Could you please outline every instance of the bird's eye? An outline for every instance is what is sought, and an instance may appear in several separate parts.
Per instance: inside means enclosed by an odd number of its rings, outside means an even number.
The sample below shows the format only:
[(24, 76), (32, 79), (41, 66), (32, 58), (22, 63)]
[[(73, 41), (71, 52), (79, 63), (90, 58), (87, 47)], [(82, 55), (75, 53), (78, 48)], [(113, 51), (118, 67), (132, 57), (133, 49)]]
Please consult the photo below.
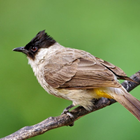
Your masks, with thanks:
[(39, 49), (37, 47), (33, 47), (30, 49), (34, 52), (35, 52)]

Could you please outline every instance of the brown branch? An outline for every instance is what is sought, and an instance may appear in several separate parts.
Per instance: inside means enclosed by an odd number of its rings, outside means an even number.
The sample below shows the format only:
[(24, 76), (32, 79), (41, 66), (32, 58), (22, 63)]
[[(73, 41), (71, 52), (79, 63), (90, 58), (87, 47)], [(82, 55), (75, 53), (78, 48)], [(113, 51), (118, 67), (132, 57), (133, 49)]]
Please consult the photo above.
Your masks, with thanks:
[[(72, 125), (74, 122), (75, 121), (81, 117), (87, 114), (95, 111), (105, 107), (112, 104), (116, 102), (115, 100), (111, 99), (102, 98), (96, 102), (94, 107), (93, 108), (91, 112), (89, 112), (82, 107), (78, 107), (70, 112), (73, 116), (73, 118), (70, 118), (69, 115), (65, 114), (61, 115), (57, 117), (50, 117), (43, 121), (39, 123), (32, 126), (27, 126), (22, 128), (14, 133), (10, 135), (0, 139), (1, 140), (24, 140), (35, 136), (38, 135), (42, 134), (48, 131), (59, 127), (64, 126)], [(138, 72), (131, 76), (131, 80), (132, 79), (137, 82), (137, 83), (135, 83), (128, 81), (124, 81), (122, 84), (128, 92), (132, 90), (139, 85), (140, 81), (140, 71), (138, 71)]]

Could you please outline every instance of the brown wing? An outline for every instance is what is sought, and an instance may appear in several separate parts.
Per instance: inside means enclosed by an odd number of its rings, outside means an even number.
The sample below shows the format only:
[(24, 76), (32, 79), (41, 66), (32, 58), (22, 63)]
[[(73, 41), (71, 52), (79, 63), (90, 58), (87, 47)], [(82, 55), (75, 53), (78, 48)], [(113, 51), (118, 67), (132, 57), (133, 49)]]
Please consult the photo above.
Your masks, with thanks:
[(87, 89), (103, 87), (120, 87), (120, 84), (117, 82), (113, 73), (105, 67), (99, 63), (88, 60), (81, 58), (79, 58), (77, 62), (78, 62), (77, 70), (75, 75), (68, 81), (62, 85), (59, 86), (62, 88), (74, 88)]
[(126, 76), (126, 75), (123, 70), (116, 66), (108, 62), (96, 57), (97, 60), (103, 65), (113, 71), (116, 75), (125, 76)]
[(46, 64), (46, 69), (45, 69), (44, 73), (44, 77), (47, 83), (51, 86), (55, 88), (59, 88), (62, 84), (63, 85), (68, 81), (70, 81), (75, 74), (76, 73), (77, 63), (78, 65), (77, 61), (74, 62), (70, 64), (67, 64), (63, 66), (58, 69), (51, 71), (46, 70), (47, 69), (47, 65)]
[(116, 75), (118, 79), (121, 79), (131, 81), (137, 83), (137, 82), (128, 77), (127, 76), (122, 69), (108, 62), (96, 57), (96, 58), (100, 63), (111, 71)]
[(78, 64), (75, 56), (73, 52), (73, 49), (67, 49), (67, 51), (66, 51), (65, 47), (63, 50), (59, 51), (59, 50), (53, 54), (50, 58), (48, 58), (45, 64), (43, 74), (44, 72), (44, 77), (47, 83), (51, 86), (55, 88), (57, 88), (64, 84), (66, 84), (64, 83), (71, 80), (71, 79), (75, 74), (77, 70), (77, 66)]
[(55, 88), (69, 88), (76, 89), (74, 88), (84, 89), (88, 89), (102, 87), (119, 87), (120, 85), (116, 80), (114, 73), (107, 68), (103, 65), (92, 55), (86, 52), (78, 50), (72, 49), (67, 49), (66, 47), (66, 49), (60, 52), (58, 52), (54, 55), (50, 59), (45, 65), (44, 70), (44, 76), (47, 83), (51, 86)]

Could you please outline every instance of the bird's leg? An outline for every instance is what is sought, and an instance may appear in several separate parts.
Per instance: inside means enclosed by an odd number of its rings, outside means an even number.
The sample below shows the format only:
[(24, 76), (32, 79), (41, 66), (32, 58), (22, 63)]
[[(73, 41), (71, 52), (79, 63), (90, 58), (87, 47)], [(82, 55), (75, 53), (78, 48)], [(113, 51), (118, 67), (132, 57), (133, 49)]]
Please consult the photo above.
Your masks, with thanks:
[(65, 114), (69, 113), (69, 110), (73, 107), (75, 106), (72, 104), (71, 105), (65, 108), (61, 114)]
[[(72, 104), (71, 105), (65, 108), (61, 114), (66, 114), (72, 119), (75, 117), (68, 111), (73, 107), (75, 106)], [(68, 126), (73, 126), (74, 125), (74, 121), (73, 123)]]

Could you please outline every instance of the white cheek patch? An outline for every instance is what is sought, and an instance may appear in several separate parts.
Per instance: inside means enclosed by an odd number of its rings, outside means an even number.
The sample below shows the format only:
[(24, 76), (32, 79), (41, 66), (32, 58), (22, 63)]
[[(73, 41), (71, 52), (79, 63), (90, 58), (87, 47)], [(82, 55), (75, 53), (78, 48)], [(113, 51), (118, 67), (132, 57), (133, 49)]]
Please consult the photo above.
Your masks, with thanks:
[(43, 66), (43, 62), (48, 60), (52, 55), (54, 55), (53, 53), (59, 49), (61, 49), (64, 47), (60, 45), (61, 44), (56, 43), (55, 44), (47, 48), (40, 48), (36, 54), (35, 57), (35, 59), (31, 59), (30, 57), (26, 57), (28, 58), (28, 64), (30, 64), (32, 68), (35, 75), (38, 76), (42, 75), (42, 71), (41, 71), (44, 65)]
[(35, 61), (40, 61), (42, 59), (48, 54), (49, 48), (40, 48), (35, 57)]
[(37, 74), (39, 65), (40, 63), (44, 58), (47, 54), (48, 52), (48, 48), (42, 48), (40, 49), (39, 50), (39, 51), (36, 55), (34, 60), (29, 57), (27, 57), (28, 59), (28, 64), (30, 64), (32, 68), (35, 75)]
[(30, 57), (26, 57), (28, 58), (28, 64), (30, 64), (32, 68), (35, 66), (37, 66), (39, 64), (40, 60), (44, 59), (44, 58), (48, 53), (48, 48), (43, 48), (39, 49), (39, 50), (36, 55), (34, 60), (33, 61)]

